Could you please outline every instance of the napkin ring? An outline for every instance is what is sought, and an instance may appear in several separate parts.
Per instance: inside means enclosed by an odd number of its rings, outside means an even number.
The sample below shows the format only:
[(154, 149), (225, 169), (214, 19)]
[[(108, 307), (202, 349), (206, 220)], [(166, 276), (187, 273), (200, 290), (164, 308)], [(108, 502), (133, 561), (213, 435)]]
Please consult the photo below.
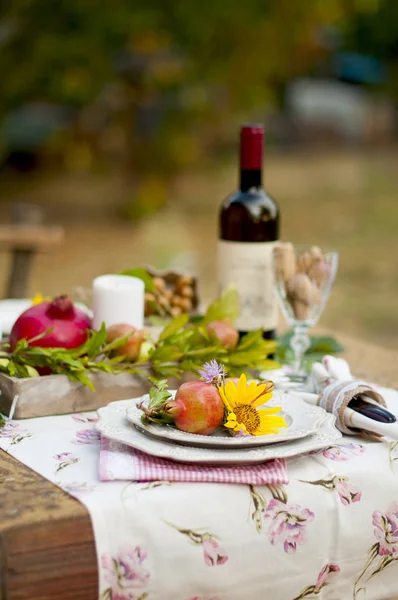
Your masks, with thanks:
[(349, 428), (346, 417), (344, 414), (351, 400), (359, 396), (364, 395), (383, 407), (387, 407), (386, 403), (382, 396), (377, 392), (368, 383), (361, 381), (344, 381), (338, 380), (325, 387), (319, 398), (319, 405), (329, 412), (336, 416), (336, 427), (343, 433), (347, 435), (355, 435), (359, 434), (369, 438), (378, 439), (379, 435), (363, 429), (354, 429)]

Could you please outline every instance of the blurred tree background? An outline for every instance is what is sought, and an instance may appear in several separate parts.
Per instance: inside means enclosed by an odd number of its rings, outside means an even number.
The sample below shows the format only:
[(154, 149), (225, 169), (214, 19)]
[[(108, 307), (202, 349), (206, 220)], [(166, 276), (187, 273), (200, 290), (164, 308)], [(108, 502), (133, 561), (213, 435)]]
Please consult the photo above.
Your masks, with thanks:
[(330, 44), (324, 42), (322, 33), (336, 26), (352, 47), (394, 63), (396, 38), (394, 27), (398, 13), (394, 0), (288, 0), (216, 0), (187, 1), (165, 0), (114, 0), (110, 3), (94, 0), (4, 0), (0, 24), (0, 77), (2, 82), (0, 98), (0, 138), (2, 159), (27, 171), (41, 158), (44, 165), (72, 170), (118, 169), (125, 184), (120, 191), (120, 204), (128, 216), (136, 217), (155, 210), (164, 203), (170, 178), (178, 171), (223, 151), (235, 136), (237, 124), (251, 111), (263, 118), (265, 107), (277, 107), (283, 104), (285, 85), (293, 78), (316, 69), (330, 54)]
[[(398, 84), (398, 4), (396, 0), (114, 0), (0, 0), (0, 217), (8, 220), (10, 208), (17, 200), (42, 204), (49, 219), (67, 226), (67, 244), (57, 252), (39, 257), (32, 277), (31, 291), (52, 294), (81, 285), (89, 288), (93, 276), (147, 263), (162, 267), (177, 263), (199, 273), (204, 298), (214, 297), (217, 208), (223, 196), (235, 186), (237, 133), (242, 121), (262, 121), (266, 127), (266, 182), (282, 208), (282, 238), (298, 242), (313, 242), (335, 247), (341, 254), (338, 282), (321, 322), (393, 344), (398, 330), (398, 248), (395, 236), (398, 225), (396, 151)], [(0, 254), (0, 270), (6, 273), (6, 257)]]

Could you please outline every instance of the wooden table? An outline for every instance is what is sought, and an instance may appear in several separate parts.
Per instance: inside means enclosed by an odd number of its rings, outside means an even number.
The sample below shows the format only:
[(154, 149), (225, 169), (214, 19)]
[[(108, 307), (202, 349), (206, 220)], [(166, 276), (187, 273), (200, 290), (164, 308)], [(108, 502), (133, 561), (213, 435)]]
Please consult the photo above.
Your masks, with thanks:
[[(0, 450), (0, 600), (91, 600), (97, 600), (97, 569), (93, 533), (89, 515), (84, 506), (58, 488)], [(398, 387), (398, 351), (389, 350), (342, 335), (336, 335), (346, 349), (344, 356), (349, 362), (356, 376), (391, 387)]]

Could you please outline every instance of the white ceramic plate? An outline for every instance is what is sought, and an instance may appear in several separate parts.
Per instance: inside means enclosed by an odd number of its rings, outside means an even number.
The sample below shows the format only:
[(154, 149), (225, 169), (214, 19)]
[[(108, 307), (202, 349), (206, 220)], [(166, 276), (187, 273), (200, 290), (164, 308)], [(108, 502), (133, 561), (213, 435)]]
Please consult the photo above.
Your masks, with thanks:
[(136, 403), (136, 399), (113, 402), (97, 411), (99, 418), (96, 427), (101, 434), (110, 439), (132, 447), (150, 455), (178, 462), (219, 465), (241, 465), (256, 464), (275, 458), (288, 458), (308, 452), (318, 450), (333, 444), (341, 437), (341, 433), (335, 428), (335, 417), (318, 407), (310, 405), (295, 397), (294, 402), (301, 407), (303, 413), (309, 416), (323, 412), (323, 418), (318, 431), (304, 438), (279, 444), (254, 448), (200, 448), (180, 445), (155, 439), (141, 433), (127, 420), (126, 410)]
[[(323, 410), (312, 412), (314, 413), (303, 412), (301, 404), (291, 399), (287, 400), (287, 395), (280, 391), (275, 391), (272, 398), (266, 405), (267, 407), (278, 406), (283, 406), (283, 415), (289, 427), (280, 430), (279, 434), (272, 434), (261, 436), (239, 437), (232, 437), (225, 428), (221, 427), (210, 436), (187, 433), (170, 426), (163, 426), (151, 423), (143, 423), (141, 419), (143, 412), (136, 406), (141, 402), (147, 405), (150, 397), (146, 395), (138, 399), (128, 407), (126, 412), (127, 418), (140, 432), (160, 440), (191, 446), (214, 448), (239, 448), (256, 447), (300, 439), (316, 432), (319, 428), (324, 418)], [(171, 391), (174, 398), (176, 390)]]

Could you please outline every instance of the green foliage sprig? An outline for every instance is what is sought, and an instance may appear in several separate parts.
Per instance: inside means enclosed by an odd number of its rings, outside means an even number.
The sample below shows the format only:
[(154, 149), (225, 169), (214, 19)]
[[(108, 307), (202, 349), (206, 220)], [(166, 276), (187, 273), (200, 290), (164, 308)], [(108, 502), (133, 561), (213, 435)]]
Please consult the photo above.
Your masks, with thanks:
[(174, 421), (173, 417), (166, 413), (167, 403), (172, 397), (171, 393), (168, 390), (168, 383), (167, 379), (161, 380), (157, 380), (152, 377), (148, 377), (152, 385), (149, 391), (149, 402), (147, 408), (142, 401), (138, 406), (143, 412), (142, 419), (144, 423), (152, 422), (172, 425)]
[(166, 379), (173, 376), (179, 378), (187, 371), (196, 373), (202, 367), (204, 362), (214, 359), (223, 364), (229, 376), (235, 376), (252, 369), (267, 369), (279, 366), (276, 362), (267, 358), (269, 354), (275, 352), (276, 342), (263, 339), (261, 330), (251, 332), (242, 337), (235, 349), (226, 349), (218, 339), (208, 333), (206, 326), (210, 321), (223, 319), (232, 322), (236, 319), (239, 312), (239, 304), (236, 290), (230, 289), (220, 298), (210, 305), (205, 315), (190, 321), (188, 315), (184, 314), (170, 321), (162, 330), (157, 341), (149, 344), (148, 353), (135, 363), (127, 362), (123, 356), (114, 356), (113, 351), (125, 345), (128, 335), (106, 344), (106, 330), (104, 324), (99, 331), (91, 331), (86, 342), (77, 349), (47, 348), (30, 345), (26, 339), (20, 340), (13, 351), (7, 343), (0, 348), (0, 372), (17, 378), (35, 377), (39, 376), (39, 370), (45, 369), (54, 374), (65, 374), (73, 381), (79, 381), (94, 390), (89, 374), (100, 371), (114, 374), (131, 373), (147, 377), (151, 373), (156, 380)]
[(235, 376), (251, 369), (271, 369), (279, 366), (276, 362), (267, 358), (276, 348), (276, 342), (269, 340), (264, 340), (262, 336), (262, 330), (251, 332), (242, 337), (235, 349), (226, 349), (215, 337), (209, 335), (206, 326), (210, 321), (219, 320), (226, 320), (233, 323), (239, 314), (239, 300), (236, 290), (230, 289), (219, 299), (212, 303), (204, 316), (189, 321), (188, 315), (182, 315), (171, 321), (161, 332), (159, 339), (150, 355), (151, 364), (156, 377), (168, 377), (173, 376), (180, 377), (184, 372), (191, 371), (195, 373), (202, 367), (204, 362), (214, 359), (223, 364), (229, 376)]
[[(104, 323), (99, 331), (91, 331), (86, 342), (76, 349), (48, 348), (30, 345), (28, 340), (20, 339), (12, 352), (8, 343), (2, 345), (0, 353), (0, 372), (17, 378), (36, 377), (40, 375), (38, 369), (44, 369), (49, 371), (53, 374), (65, 374), (73, 381), (80, 381), (94, 391), (94, 386), (89, 376), (90, 372), (99, 371), (116, 374), (124, 372), (139, 373), (138, 363), (126, 363), (123, 356), (112, 357), (112, 352), (126, 343), (128, 336), (122, 337), (109, 344), (106, 343), (106, 331)], [(46, 332), (34, 339), (35, 341), (44, 336)]]

